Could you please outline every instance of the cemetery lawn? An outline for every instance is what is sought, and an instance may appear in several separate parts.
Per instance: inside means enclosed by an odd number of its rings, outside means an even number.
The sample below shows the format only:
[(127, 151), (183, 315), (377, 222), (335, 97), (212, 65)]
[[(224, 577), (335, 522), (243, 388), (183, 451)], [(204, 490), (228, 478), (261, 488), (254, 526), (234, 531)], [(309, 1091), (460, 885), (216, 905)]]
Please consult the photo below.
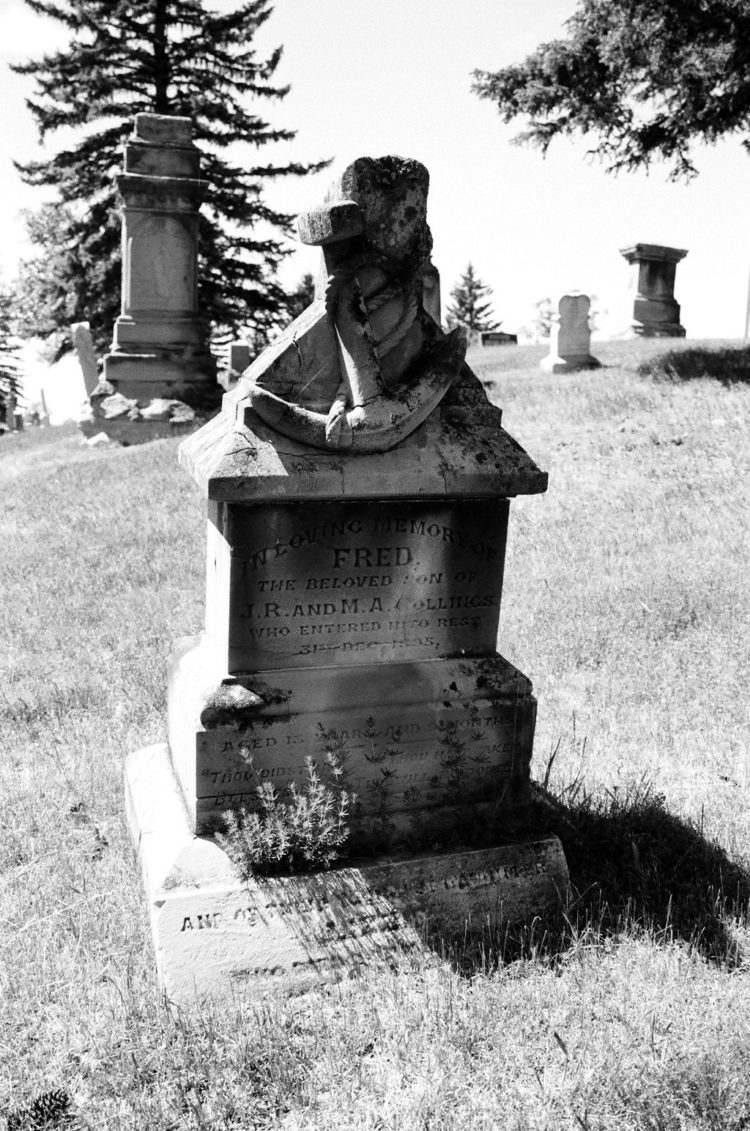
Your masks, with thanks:
[[(0, 1126), (190, 1131), (249, 1129), (637, 1129), (750, 1129), (750, 815), (749, 652), (750, 628), (750, 361), (728, 343), (593, 343), (602, 370), (551, 377), (538, 370), (544, 347), (503, 347), (474, 354), (473, 363), (513, 434), (551, 475), (548, 494), (512, 503), (499, 650), (532, 678), (540, 703), (532, 775), (548, 788), (550, 820), (564, 840), (574, 886), (563, 917), (499, 939), (486, 932), (443, 943), (444, 963), (368, 975), (309, 995), (173, 1016), (158, 999), (145, 904), (124, 818), (121, 764), (127, 752), (165, 739), (166, 659), (175, 638), (201, 630), (204, 581), (204, 502), (177, 464), (175, 440), (126, 449), (83, 447), (73, 426), (0, 438), (3, 675), (1, 687), (0, 856), (3, 920), (0, 935)], [(17, 1116), (58, 1089), (76, 1122)]]

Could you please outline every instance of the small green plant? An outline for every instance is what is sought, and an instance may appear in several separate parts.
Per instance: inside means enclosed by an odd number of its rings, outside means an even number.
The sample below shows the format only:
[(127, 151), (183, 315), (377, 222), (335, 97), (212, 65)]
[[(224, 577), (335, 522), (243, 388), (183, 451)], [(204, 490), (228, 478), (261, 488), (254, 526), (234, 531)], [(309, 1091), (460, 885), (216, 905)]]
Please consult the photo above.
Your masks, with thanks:
[(334, 861), (345, 853), (350, 834), (350, 820), (355, 796), (344, 789), (344, 771), (339, 760), (329, 751), (326, 755), (328, 782), (322, 780), (317, 763), (310, 756), (306, 760), (306, 779), (302, 791), (292, 781), (286, 790), (287, 800), (267, 781), (260, 782), (256, 789), (259, 811), (226, 811), (227, 832), (216, 836), (244, 881), (253, 875), (308, 871), (318, 868), (329, 868)]

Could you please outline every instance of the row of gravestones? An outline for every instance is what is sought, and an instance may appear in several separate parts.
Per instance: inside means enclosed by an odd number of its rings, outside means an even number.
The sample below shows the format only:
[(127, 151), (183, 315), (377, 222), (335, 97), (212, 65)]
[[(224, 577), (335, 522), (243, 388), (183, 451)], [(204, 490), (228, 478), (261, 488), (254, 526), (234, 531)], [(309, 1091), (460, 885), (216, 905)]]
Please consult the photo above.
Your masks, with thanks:
[[(621, 252), (634, 269), (634, 284), (636, 295), (630, 332), (635, 337), (685, 337), (685, 330), (680, 321), (680, 307), (674, 297), (676, 264), (687, 254), (686, 250), (650, 244), (637, 244)], [(557, 312), (553, 315), (550, 336), (550, 354), (540, 362), (542, 370), (554, 373), (599, 367), (599, 361), (591, 356), (590, 301), (588, 295), (573, 291), (560, 297)], [(482, 345), (505, 344), (516, 336), (489, 333), (482, 335)]]
[[(633, 330), (636, 336), (659, 337), (685, 337), (685, 329), (680, 323), (680, 308), (674, 297), (674, 288), (676, 263), (688, 253), (683, 250), (654, 245), (638, 244), (622, 253), (636, 269), (637, 296), (635, 301)], [(564, 295), (560, 299), (557, 314), (553, 316), (550, 337), (550, 353), (539, 363), (544, 371), (555, 373), (583, 369), (597, 368), (600, 363), (590, 353), (591, 332), (589, 316), (591, 299), (586, 295), (577, 292)]]
[[(680, 323), (680, 308), (674, 297), (676, 263), (688, 253), (684, 250), (649, 244), (637, 244), (621, 252), (635, 268), (635, 289), (634, 320), (630, 329), (633, 336), (652, 337), (685, 337), (685, 329)], [(553, 315), (550, 333), (550, 353), (539, 363), (543, 371), (555, 373), (600, 367), (599, 361), (591, 355), (590, 297), (577, 291), (565, 294), (559, 300), (557, 312)], [(250, 346), (244, 343), (231, 343), (228, 348), (226, 371), (226, 387), (232, 387), (252, 361)], [(480, 339), (482, 347), (517, 344), (517, 335), (499, 331), (481, 332)], [(437, 320), (440, 321), (439, 281), (433, 284), (433, 293), (437, 295)]]
[[(561, 842), (546, 829), (530, 776), (536, 705), (529, 679), (496, 652), (510, 499), (546, 491), (547, 476), (503, 428), (501, 415), (465, 362), (465, 337), (441, 329), (426, 218), (428, 171), (415, 160), (359, 158), (335, 181), (322, 204), (299, 217), (300, 238), (322, 249), (321, 279), (313, 303), (245, 371), (218, 414), (180, 445), (179, 460), (207, 497), (206, 632), (178, 642), (169, 670), (167, 743), (130, 754), (125, 769), (128, 817), (146, 889), (161, 987), (175, 1004), (306, 986), (410, 955), (431, 961), (431, 938), (462, 935), (467, 923), (494, 930), (552, 909), (565, 895), (569, 878)], [(125, 202), (126, 286), (113, 349), (91, 398), (100, 425), (126, 401), (123, 425), (173, 424), (143, 417), (142, 409), (161, 399), (200, 408), (203, 387), (216, 379), (201, 344), (190, 247), (194, 249), (197, 166), (187, 121), (139, 114), (120, 186)], [(253, 825), (245, 867), (217, 836), (245, 813), (258, 813), (269, 784), (288, 805), (305, 792), (311, 761), (319, 780), (310, 796), (335, 806), (354, 793), (347, 812), (348, 855), (328, 870), (259, 875), (263, 831)], [(326, 771), (326, 750), (337, 757), (337, 774)], [(160, 393), (166, 371), (170, 396)]]

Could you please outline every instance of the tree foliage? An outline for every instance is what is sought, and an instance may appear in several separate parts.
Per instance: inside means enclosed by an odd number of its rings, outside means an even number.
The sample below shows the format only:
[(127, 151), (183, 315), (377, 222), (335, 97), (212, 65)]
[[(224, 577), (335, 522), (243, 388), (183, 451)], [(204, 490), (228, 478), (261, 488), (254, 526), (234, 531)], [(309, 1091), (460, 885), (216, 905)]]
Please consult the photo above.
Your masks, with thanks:
[(498, 329), (499, 324), (492, 316), (492, 304), (489, 297), (492, 293), (492, 289), (476, 276), (473, 266), (470, 262), (465, 271), (451, 292), (451, 301), (446, 310), (446, 320), (450, 327), (463, 326), (470, 334)]
[[(591, 152), (600, 156), (612, 171), (647, 167), (655, 157), (669, 162), (672, 178), (693, 176), (696, 170), (691, 157), (691, 144), (697, 141), (712, 143), (726, 134), (750, 132), (750, 2), (746, 0), (579, 0), (578, 8), (566, 24), (568, 37), (542, 44), (522, 62), (494, 72), (474, 71), (474, 92), (496, 103), (503, 122), (525, 116), (529, 127), (515, 140), (539, 145), (544, 153), (555, 136), (590, 133), (596, 140)], [(750, 150), (750, 137), (742, 142)]]
[(0, 425), (5, 423), (7, 406), (10, 402), (21, 398), (21, 364), (17, 351), (20, 344), (15, 332), (15, 297), (13, 292), (6, 284), (0, 284)]
[(550, 338), (553, 318), (556, 310), (549, 296), (537, 301), (533, 305), (533, 315), (531, 321), (521, 329), (523, 336), (534, 342), (542, 341)]
[(289, 314), (291, 318), (296, 318), (305, 311), (312, 303), (315, 297), (315, 281), (312, 273), (305, 273), (301, 277), (295, 289), (289, 296)]
[(68, 233), (74, 221), (74, 215), (70, 208), (59, 203), (47, 203), (37, 210), (25, 210), (22, 214), (26, 223), (27, 236), (36, 253), (20, 262), (14, 303), (15, 323), (18, 334), (23, 337), (37, 336), (48, 338), (58, 334), (60, 327), (68, 328), (75, 319), (75, 296), (84, 280), (80, 279), (77, 285), (70, 286), (73, 271), (79, 261), (68, 241)]
[(272, 326), (285, 308), (286, 296), (276, 280), (276, 268), (285, 254), (292, 217), (274, 210), (264, 199), (264, 189), (274, 178), (313, 172), (324, 165), (260, 163), (257, 158), (244, 165), (226, 148), (246, 142), (256, 150), (269, 143), (294, 139), (293, 131), (272, 127), (257, 111), (258, 101), (283, 99), (289, 89), (273, 83), (282, 48), (261, 59), (252, 46), (253, 37), (272, 12), (269, 0), (248, 0), (228, 12), (208, 11), (201, 0), (24, 0), (36, 12), (59, 21), (71, 32), (67, 48), (14, 68), (36, 78), (36, 96), (27, 101), (42, 137), (71, 126), (77, 139), (48, 159), (17, 166), (28, 184), (55, 187), (64, 209), (57, 214), (61, 227), (52, 246), (59, 252), (58, 275), (65, 302), (44, 306), (58, 327), (72, 320), (89, 320), (96, 342), (103, 347), (119, 309), (120, 271), (120, 224), (113, 177), (122, 169), (121, 144), (131, 131), (134, 114), (144, 112), (191, 116), (195, 140), (203, 152), (201, 174), (209, 186), (200, 221), (199, 304), (208, 322), (238, 331)]

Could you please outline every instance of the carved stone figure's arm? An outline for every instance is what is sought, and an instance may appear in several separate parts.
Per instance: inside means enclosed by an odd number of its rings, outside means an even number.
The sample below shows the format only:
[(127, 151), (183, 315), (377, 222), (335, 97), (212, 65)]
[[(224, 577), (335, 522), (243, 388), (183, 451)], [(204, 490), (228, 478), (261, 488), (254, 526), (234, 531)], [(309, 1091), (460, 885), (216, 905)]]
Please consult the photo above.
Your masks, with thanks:
[(344, 374), (349, 388), (349, 397), (352, 408), (358, 409), (384, 392), (377, 351), (373, 340), (363, 296), (356, 275), (339, 269), (340, 256), (332, 253), (331, 245), (354, 238), (362, 231), (361, 213), (354, 201), (338, 201), (312, 210), (300, 216), (298, 223), (300, 237), (303, 242), (322, 246), (329, 281), (326, 290), (326, 304), (335, 326)]

